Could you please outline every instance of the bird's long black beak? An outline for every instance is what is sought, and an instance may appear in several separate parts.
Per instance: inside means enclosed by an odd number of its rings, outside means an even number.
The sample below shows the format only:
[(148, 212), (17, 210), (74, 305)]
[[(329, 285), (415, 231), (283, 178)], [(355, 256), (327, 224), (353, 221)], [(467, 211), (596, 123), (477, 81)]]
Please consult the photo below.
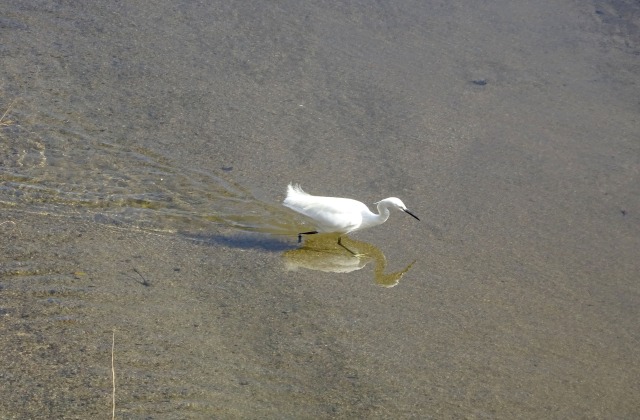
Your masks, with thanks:
[(404, 209), (404, 213), (405, 212), (413, 217), (417, 220), (420, 221), (420, 219), (415, 215), (413, 213), (406, 209)]

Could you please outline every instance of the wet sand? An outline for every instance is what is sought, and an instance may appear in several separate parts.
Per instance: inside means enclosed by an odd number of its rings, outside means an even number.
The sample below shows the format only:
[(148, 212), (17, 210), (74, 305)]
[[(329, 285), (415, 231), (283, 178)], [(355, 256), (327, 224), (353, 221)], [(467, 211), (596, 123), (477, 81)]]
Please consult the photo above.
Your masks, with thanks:
[[(200, 4), (140, 1), (133, 4), (75, 4), (7, 1), (0, 6), (1, 66), (0, 129), (0, 270), (1, 357), (0, 412), (3, 418), (85, 418), (110, 415), (112, 408), (112, 340), (115, 336), (116, 418), (633, 418), (640, 415), (638, 250), (640, 246), (639, 6), (630, 1), (495, 2), (473, 5), (454, 2), (337, 5), (286, 3), (255, 5)], [(295, 233), (305, 222), (278, 206), (290, 181), (299, 182), (310, 193), (352, 197), (368, 203), (396, 194), (424, 221), (396, 214), (383, 226), (354, 235), (352, 244), (368, 256), (353, 260), (323, 241), (297, 246)]]

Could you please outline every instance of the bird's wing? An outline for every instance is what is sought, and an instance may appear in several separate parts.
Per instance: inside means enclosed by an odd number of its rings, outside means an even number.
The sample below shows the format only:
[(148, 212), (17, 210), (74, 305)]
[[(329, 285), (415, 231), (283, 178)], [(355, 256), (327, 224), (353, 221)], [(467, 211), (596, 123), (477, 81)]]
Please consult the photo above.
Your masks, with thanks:
[(299, 195), (294, 197), (287, 197), (283, 204), (293, 210), (310, 218), (315, 222), (317, 229), (321, 232), (347, 232), (361, 225), (362, 219), (362, 207), (366, 208), (366, 206), (358, 201), (344, 198), (326, 197), (322, 197), (307, 195)]

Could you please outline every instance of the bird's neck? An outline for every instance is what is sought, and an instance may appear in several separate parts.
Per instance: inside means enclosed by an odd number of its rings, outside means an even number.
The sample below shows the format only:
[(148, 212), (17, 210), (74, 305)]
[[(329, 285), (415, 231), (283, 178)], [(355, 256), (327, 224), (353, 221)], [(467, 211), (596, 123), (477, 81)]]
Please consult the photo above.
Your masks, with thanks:
[(378, 204), (378, 209), (379, 215), (372, 212), (363, 218), (362, 227), (371, 227), (379, 225), (383, 223), (388, 219), (390, 214), (389, 209), (385, 206)]

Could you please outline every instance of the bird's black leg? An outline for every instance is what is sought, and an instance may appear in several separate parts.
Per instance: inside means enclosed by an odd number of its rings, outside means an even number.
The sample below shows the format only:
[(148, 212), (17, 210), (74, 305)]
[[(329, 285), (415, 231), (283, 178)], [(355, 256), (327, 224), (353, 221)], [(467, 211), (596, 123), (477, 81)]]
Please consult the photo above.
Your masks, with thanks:
[(350, 253), (355, 256), (357, 256), (359, 255), (348, 248), (344, 245), (343, 245), (341, 241), (342, 237), (339, 237), (338, 239), (338, 243), (339, 245)]
[(311, 231), (309, 232), (303, 232), (298, 234), (298, 243), (301, 243), (302, 238), (302, 234), (303, 235), (317, 234), (319, 232), (317, 231)]

